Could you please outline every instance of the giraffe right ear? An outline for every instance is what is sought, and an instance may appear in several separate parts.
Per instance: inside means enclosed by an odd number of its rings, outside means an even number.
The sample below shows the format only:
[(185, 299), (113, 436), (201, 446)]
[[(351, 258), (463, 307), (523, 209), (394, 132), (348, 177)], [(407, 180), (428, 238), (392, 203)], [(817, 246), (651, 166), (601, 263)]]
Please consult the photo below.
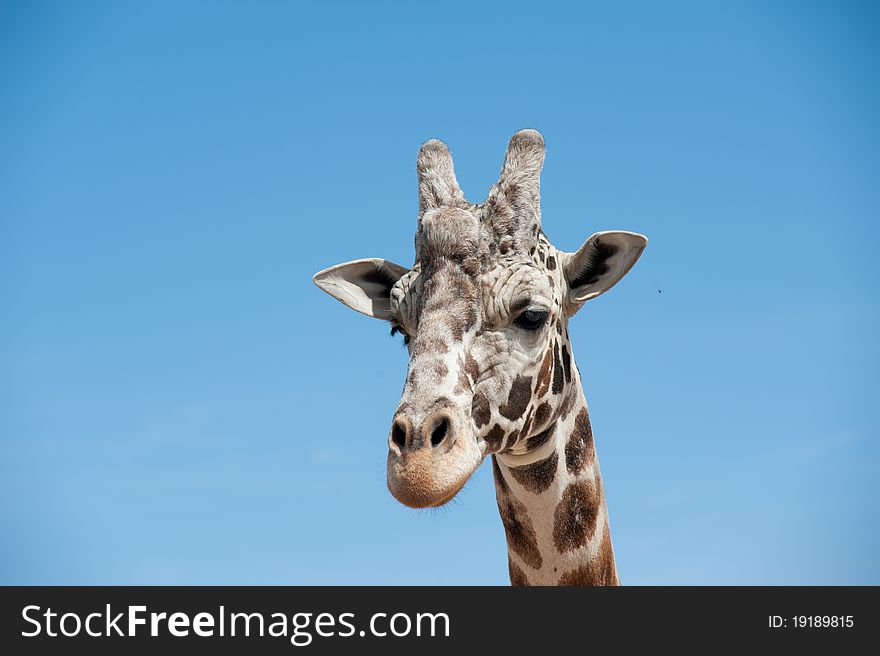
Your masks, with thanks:
[(313, 282), (321, 289), (352, 309), (377, 319), (386, 320), (391, 319), (390, 302), (390, 292), (395, 283), (410, 270), (406, 268), (379, 257), (352, 261), (327, 268), (314, 275)]

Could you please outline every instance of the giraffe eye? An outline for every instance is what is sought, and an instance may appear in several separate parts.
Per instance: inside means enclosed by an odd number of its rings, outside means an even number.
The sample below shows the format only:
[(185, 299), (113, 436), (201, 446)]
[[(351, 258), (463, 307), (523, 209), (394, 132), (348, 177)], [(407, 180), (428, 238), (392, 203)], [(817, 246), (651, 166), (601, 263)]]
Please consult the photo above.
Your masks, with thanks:
[(518, 315), (514, 322), (520, 327), (530, 331), (535, 331), (542, 327), (547, 320), (549, 312), (541, 310), (527, 310)]
[(400, 326), (396, 325), (392, 325), (390, 333), (392, 337), (399, 332), (403, 337), (403, 342), (404, 346), (408, 345), (410, 341), (410, 336)]

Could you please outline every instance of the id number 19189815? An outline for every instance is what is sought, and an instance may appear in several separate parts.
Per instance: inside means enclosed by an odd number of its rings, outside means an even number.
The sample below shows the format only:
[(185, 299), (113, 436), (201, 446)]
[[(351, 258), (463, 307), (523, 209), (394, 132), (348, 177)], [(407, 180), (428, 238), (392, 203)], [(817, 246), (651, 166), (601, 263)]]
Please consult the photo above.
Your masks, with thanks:
[(798, 615), (787, 617), (776, 615), (770, 615), (768, 618), (768, 628), (852, 628), (854, 625), (854, 616), (848, 615)]

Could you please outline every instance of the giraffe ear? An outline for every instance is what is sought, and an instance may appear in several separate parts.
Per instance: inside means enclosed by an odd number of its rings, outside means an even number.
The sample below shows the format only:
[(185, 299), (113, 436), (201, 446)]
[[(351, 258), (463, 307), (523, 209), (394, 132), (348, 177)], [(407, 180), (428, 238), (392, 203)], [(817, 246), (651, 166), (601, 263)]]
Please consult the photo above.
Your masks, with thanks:
[(351, 261), (322, 270), (314, 275), (313, 282), (321, 289), (352, 309), (377, 319), (386, 320), (391, 319), (390, 304), (390, 292), (394, 284), (410, 270), (380, 257)]
[(588, 238), (577, 252), (562, 254), (561, 263), (568, 287), (568, 291), (565, 310), (568, 316), (574, 315), (583, 303), (605, 292), (615, 285), (633, 266), (649, 243), (645, 236), (637, 233), (622, 231), (608, 231), (597, 233)]

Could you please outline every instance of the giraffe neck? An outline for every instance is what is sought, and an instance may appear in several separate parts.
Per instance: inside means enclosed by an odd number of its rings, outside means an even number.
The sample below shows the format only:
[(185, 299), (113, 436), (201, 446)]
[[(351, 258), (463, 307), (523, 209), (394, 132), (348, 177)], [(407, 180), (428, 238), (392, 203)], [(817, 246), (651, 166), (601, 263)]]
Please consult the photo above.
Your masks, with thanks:
[(577, 369), (573, 367), (571, 384), (566, 391), (569, 396), (554, 424), (530, 441), (524, 453), (509, 452), (493, 455), (493, 467), (498, 505), (507, 538), (510, 579), (513, 585), (619, 585), (610, 536), (605, 494), (595, 450), (587, 406)]

